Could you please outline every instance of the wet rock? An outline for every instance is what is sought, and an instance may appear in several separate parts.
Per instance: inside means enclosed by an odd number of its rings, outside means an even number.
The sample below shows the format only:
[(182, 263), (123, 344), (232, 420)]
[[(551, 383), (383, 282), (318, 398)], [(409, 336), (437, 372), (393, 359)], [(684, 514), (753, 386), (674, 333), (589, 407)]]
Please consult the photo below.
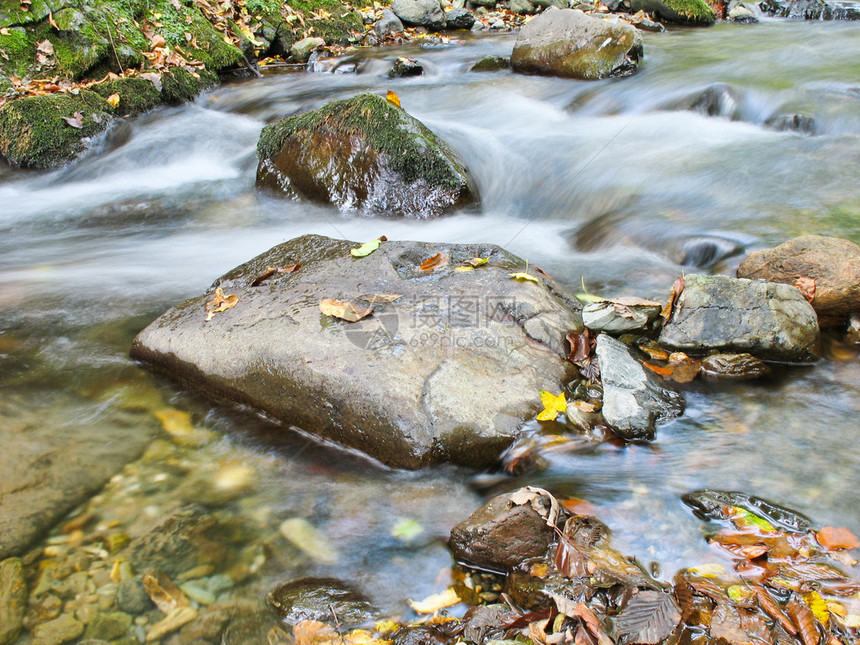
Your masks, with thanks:
[(517, 616), (507, 605), (500, 604), (471, 607), (465, 614), (462, 621), (463, 627), (462, 636), (465, 641), (473, 643), (486, 643), (495, 639), (504, 639), (506, 630), (502, 627)]
[(821, 319), (842, 318), (860, 310), (860, 247), (852, 242), (844, 239), (814, 235), (808, 235), (795, 238), (776, 247), (751, 253), (738, 267), (738, 277), (764, 280), (793, 285), (800, 279), (807, 278), (814, 280), (814, 295), (811, 304)]
[(423, 74), (424, 69), (420, 62), (415, 59), (403, 57), (399, 57), (387, 74), (389, 78), (397, 78), (419, 76)]
[(325, 45), (325, 40), (318, 37), (308, 37), (300, 40), (293, 44), (290, 50), (290, 54), (297, 62), (302, 63), (307, 62), (312, 52), (316, 49)]
[(213, 516), (207, 515), (198, 507), (188, 506), (173, 513), (153, 528), (151, 532), (133, 540), (129, 545), (126, 551), (127, 556), (137, 569), (151, 568), (160, 569), (169, 576), (174, 577), (188, 569), (205, 564), (224, 564), (230, 551), (218, 522)]
[(194, 620), (197, 616), (197, 610), (189, 606), (182, 606), (175, 609), (162, 620), (157, 623), (150, 628), (146, 635), (146, 641), (156, 641), (173, 632), (178, 630), (183, 626)]
[(478, 72), (490, 72), (499, 71), (505, 69), (510, 69), (510, 60), (500, 56), (487, 55), (471, 67), (469, 71)]
[(644, 12), (640, 12), (642, 15), (635, 19), (632, 24), (638, 29), (644, 31), (655, 33), (660, 33), (665, 31), (665, 27), (660, 23), (650, 19)]
[(717, 380), (746, 380), (760, 378), (771, 374), (771, 369), (764, 362), (748, 353), (741, 354), (715, 354), (701, 360), (701, 373), (706, 377)]
[(536, 6), (529, 0), (508, 0), (507, 4), (509, 10), (513, 13), (523, 15), (530, 15), (536, 13)]
[(390, 8), (383, 9), (381, 18), (374, 26), (374, 32), (380, 37), (384, 37), (390, 34), (403, 32), (404, 26), (401, 21)]
[(60, 645), (71, 641), (79, 637), (84, 632), (84, 625), (73, 617), (71, 614), (63, 614), (60, 617), (38, 625), (32, 630), (30, 641), (31, 645)]
[(667, 108), (671, 109), (696, 111), (708, 116), (722, 117), (737, 120), (741, 118), (743, 106), (742, 104), (743, 98), (736, 89), (726, 83), (715, 83), (680, 100), (672, 102)]
[[(94, 92), (83, 90), (77, 95), (58, 93), (45, 96), (27, 97), (6, 103), (0, 110), (0, 152), (12, 166), (31, 168), (52, 168), (62, 166), (83, 156), (92, 145), (97, 137), (107, 129), (113, 119), (113, 107), (104, 99)], [(76, 113), (81, 115), (79, 127), (73, 127), (62, 118), (75, 119)]]
[(693, 510), (696, 515), (702, 519), (727, 519), (731, 514), (730, 507), (740, 507), (772, 524), (790, 532), (801, 533), (811, 531), (814, 525), (811, 519), (800, 513), (762, 498), (737, 491), (728, 491), (708, 489), (703, 489), (682, 495), (682, 501)]
[(662, 329), (659, 340), (661, 346), (687, 352), (705, 352), (713, 350), (738, 353), (748, 352), (762, 359), (798, 361), (814, 360), (818, 353), (819, 329), (815, 312), (797, 289), (788, 285), (719, 276), (691, 274), (684, 277), (684, 288), (675, 305), (672, 316)]
[(766, 126), (779, 131), (790, 131), (808, 134), (815, 134), (816, 128), (816, 123), (813, 117), (800, 114), (778, 114), (768, 118), (765, 122)]
[(84, 634), (84, 639), (103, 640), (110, 641), (124, 636), (131, 625), (132, 621), (132, 617), (126, 613), (118, 612), (98, 614), (86, 627)]
[(642, 10), (655, 15), (660, 19), (669, 22), (681, 24), (704, 25), (710, 25), (715, 22), (716, 16), (712, 8), (703, 0), (629, 0), (631, 12), (637, 12)]
[(738, 23), (751, 24), (760, 22), (754, 12), (742, 4), (738, 3), (728, 11), (727, 16), (729, 21)]
[(477, 200), (477, 192), (466, 168), (456, 154), (427, 128), (403, 110), (377, 95), (363, 94), (350, 99), (331, 102), (319, 110), (286, 118), (269, 125), (262, 132), (258, 146), (259, 162), (256, 185), (275, 192), (335, 205), (347, 212), (357, 211), (388, 216), (433, 217), (450, 209), (471, 204)]
[(448, 30), (471, 29), (475, 23), (476, 19), (473, 13), (463, 7), (455, 8), (446, 13), (446, 27)]
[[(365, 452), (388, 464), (410, 468), (446, 461), (475, 465), (493, 463), (516, 436), (520, 427), (540, 409), (534, 393), (541, 389), (558, 391), (575, 368), (566, 360), (565, 337), (570, 330), (581, 328), (578, 303), (555, 282), (537, 273), (537, 283), (513, 281), (509, 273), (523, 270), (526, 262), (493, 245), (462, 245), (386, 241), (373, 253), (359, 260), (349, 254), (358, 243), (309, 234), (276, 247), (220, 278), (213, 287), (238, 296), (238, 305), (206, 321), (205, 303), (212, 299), (212, 292), (180, 304), (150, 325), (134, 341), (133, 356), (169, 370), (174, 376), (195, 381), (209, 391), (251, 405), (304, 430)], [(318, 302), (329, 297), (361, 304), (363, 294), (398, 294), (397, 301), (373, 303), (374, 314), (352, 324), (320, 313)], [(301, 261), (300, 271), (275, 276), (256, 288), (248, 285), (268, 268)], [(466, 259), (489, 258), (487, 264), (468, 272), (455, 271)], [(444, 266), (421, 272), (419, 265), (438, 254), (448, 259)]]
[[(507, 572), (529, 558), (544, 556), (555, 539), (555, 530), (547, 524), (545, 517), (535, 509), (531, 503), (516, 503), (518, 493), (526, 489), (510, 493), (506, 493), (496, 496), (452, 529), (448, 545), (456, 559), (470, 565), (501, 572)], [(537, 500), (548, 514), (551, 507), (550, 498), (546, 495)], [(563, 525), (568, 513), (561, 507), (556, 525)]]
[(578, 10), (550, 8), (527, 23), (521, 30), (514, 47), (511, 64), (514, 71), (593, 80), (614, 76), (623, 76), (635, 71), (643, 51), (642, 38), (632, 26), (624, 23), (608, 21), (589, 16)]
[(162, 572), (156, 569), (149, 569), (142, 574), (142, 583), (144, 589), (152, 601), (161, 612), (165, 614), (169, 614), (179, 607), (188, 606), (189, 602), (187, 598), (181, 590)]
[(312, 620), (327, 623), (338, 621), (341, 626), (348, 627), (360, 625), (372, 619), (374, 610), (369, 600), (362, 594), (343, 582), (333, 578), (304, 578), (280, 585), (271, 591), (267, 597), (268, 603), (283, 622), (292, 625), (304, 620)]
[(129, 435), (127, 426), (107, 420), (99, 426), (99, 432), (93, 432), (91, 425), (70, 420), (63, 408), (46, 393), (44, 399), (46, 403), (34, 410), (28, 402), (23, 402), (10, 391), (0, 398), (0, 446), (0, 497), (3, 506), (0, 516), (0, 559), (22, 554), (31, 543), (73, 509), (103, 487), (108, 480), (127, 463), (137, 458), (152, 437), (145, 432)]
[(135, 577), (123, 580), (119, 583), (117, 593), (117, 607), (122, 611), (126, 613), (136, 615), (141, 614), (149, 610), (154, 606), (148, 595), (143, 588), (140, 575)]
[(437, 0), (394, 0), (391, 5), (391, 9), (402, 22), (409, 26), (422, 26), (432, 31), (440, 31), (445, 29), (446, 25), (445, 13)]
[(583, 323), (586, 328), (595, 331), (603, 331), (609, 333), (623, 333), (646, 329), (648, 325), (659, 317), (661, 310), (660, 305), (652, 306), (630, 306), (608, 301), (588, 304), (584, 307), (582, 313)]
[(541, 9), (545, 9), (553, 6), (560, 9), (564, 9), (569, 8), (569, 4), (567, 0), (533, 0), (533, 4), (537, 7)]
[(28, 590), (22, 562), (19, 558), (9, 558), (0, 562), (0, 645), (7, 645), (15, 641), (21, 630), (22, 623), (27, 605)]
[(681, 266), (704, 268), (712, 267), (723, 260), (739, 253), (743, 250), (743, 246), (735, 240), (713, 235), (695, 235), (675, 240), (669, 243), (667, 250), (669, 257)]
[(444, 634), (440, 632), (438, 628), (432, 626), (428, 627), (422, 626), (415, 628), (408, 627), (398, 630), (394, 635), (392, 641), (392, 645), (440, 645), (450, 641)]
[(815, 20), (860, 20), (860, 3), (851, 1), (837, 0), (766, 0), (760, 3), (761, 10), (774, 16), (798, 19)]
[(633, 355), (630, 349), (623, 343), (605, 334), (597, 336), (596, 349), (603, 387), (603, 406), (601, 411), (609, 426), (620, 436), (628, 440), (653, 439), (657, 423), (680, 415), (683, 411), (684, 401), (680, 394), (666, 387), (654, 373), (646, 369)]
[(263, 644), (269, 642), (267, 636), (271, 628), (272, 622), (271, 616), (268, 611), (248, 611), (233, 619), (224, 631), (220, 641), (221, 645), (247, 645), (251, 643), (259, 643)]

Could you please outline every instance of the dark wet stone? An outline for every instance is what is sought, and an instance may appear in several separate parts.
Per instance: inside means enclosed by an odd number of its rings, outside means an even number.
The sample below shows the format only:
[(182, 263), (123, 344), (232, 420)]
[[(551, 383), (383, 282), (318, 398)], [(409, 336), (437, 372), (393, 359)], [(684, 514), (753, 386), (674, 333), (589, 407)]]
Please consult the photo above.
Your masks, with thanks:
[(518, 72), (560, 76), (591, 80), (630, 74), (635, 71), (643, 51), (642, 38), (632, 26), (624, 23), (616, 23), (589, 16), (578, 10), (550, 8), (529, 21), (520, 31), (511, 58), (511, 67)]
[(687, 506), (691, 507), (696, 515), (702, 519), (725, 519), (724, 508), (732, 506), (740, 507), (788, 531), (804, 533), (813, 529), (813, 521), (801, 513), (758, 497), (741, 492), (705, 489), (684, 494), (681, 499)]
[(701, 372), (705, 377), (717, 380), (746, 380), (760, 378), (771, 374), (771, 369), (764, 362), (748, 353), (741, 354), (715, 354), (701, 360)]
[(425, 627), (408, 627), (398, 630), (394, 635), (392, 645), (440, 645), (450, 641), (440, 630), (434, 627)]
[(860, 20), (860, 3), (852, 1), (838, 0), (765, 0), (759, 4), (761, 9), (767, 13), (780, 17), (811, 20)]
[(476, 21), (474, 14), (470, 11), (464, 8), (455, 8), (446, 14), (446, 27), (448, 30), (471, 29)]
[(265, 644), (269, 642), (268, 634), (273, 626), (271, 616), (265, 611), (250, 612), (235, 617), (224, 630), (220, 641), (221, 645), (234, 645)]
[(27, 606), (28, 590), (22, 562), (19, 558), (9, 558), (0, 562), (0, 645), (7, 645), (15, 641), (21, 630), (22, 623)]
[(383, 37), (390, 34), (403, 32), (404, 26), (400, 19), (389, 8), (385, 8), (379, 21), (374, 26), (374, 31), (378, 36)]
[(422, 75), (424, 73), (424, 69), (420, 62), (415, 59), (409, 58), (401, 57), (396, 60), (394, 64), (387, 74), (389, 78), (396, 78), (418, 76)]
[(122, 612), (100, 613), (90, 622), (87, 625), (83, 635), (85, 639), (102, 640), (110, 641), (121, 637), (125, 635), (132, 622), (132, 616)]
[[(172, 376), (194, 382), (206, 391), (251, 406), (306, 431), (362, 451), (390, 465), (409, 468), (446, 461), (475, 466), (492, 464), (540, 408), (535, 392), (542, 389), (558, 391), (576, 369), (566, 358), (565, 335), (581, 326), (578, 303), (552, 280), (537, 273), (538, 283), (510, 280), (510, 272), (525, 270), (525, 262), (496, 246), (387, 241), (366, 258), (354, 259), (349, 253), (358, 243), (311, 235), (278, 246), (220, 278), (208, 293), (178, 305), (150, 325), (135, 339), (132, 355), (169, 371)], [(361, 294), (401, 294), (394, 303), (375, 303), (373, 315), (353, 324), (320, 314), (319, 301), (328, 297), (365, 305)], [(239, 304), (206, 322), (205, 303), (211, 299), (215, 286), (238, 296)], [(269, 266), (281, 266), (301, 261), (300, 271), (279, 275), (254, 288), (248, 285)], [(432, 271), (419, 271), (421, 263), (439, 253), (448, 258), (448, 264)], [(488, 264), (469, 272), (454, 272), (459, 264), (474, 257), (489, 258)]]
[(756, 251), (743, 260), (738, 268), (738, 276), (742, 278), (759, 279), (791, 285), (800, 278), (814, 279), (814, 295), (811, 305), (820, 318), (843, 318), (852, 313), (860, 311), (860, 247), (849, 240), (815, 235), (808, 235), (795, 238), (774, 248)]
[(743, 246), (737, 241), (713, 235), (696, 235), (673, 241), (669, 246), (669, 254), (672, 260), (683, 266), (702, 268), (712, 267), (723, 260), (739, 253), (743, 250)]
[(666, 107), (676, 110), (688, 110), (698, 112), (708, 116), (728, 118), (732, 120), (738, 120), (742, 117), (743, 98), (739, 91), (725, 83), (715, 83), (703, 89), (671, 103)]
[(507, 605), (499, 604), (472, 607), (467, 611), (462, 620), (462, 638), (471, 643), (483, 643), (495, 639), (503, 639), (507, 631), (502, 627), (513, 620), (518, 616)]
[(596, 353), (599, 362), (603, 391), (603, 405), (601, 412), (612, 430), (627, 440), (649, 440), (654, 438), (657, 423), (678, 416), (683, 412), (684, 400), (679, 393), (667, 387), (656, 374), (645, 368), (633, 355), (631, 350), (623, 343), (605, 334), (597, 336)]
[[(456, 559), (469, 565), (506, 573), (526, 559), (544, 556), (555, 539), (555, 531), (530, 504), (515, 504), (511, 498), (518, 492), (498, 495), (452, 529), (448, 545)], [(562, 508), (558, 524), (562, 524), (568, 514)]]
[(362, 94), (352, 98), (331, 102), (317, 110), (281, 119), (263, 128), (257, 148), (259, 160), (256, 185), (275, 194), (333, 204), (344, 211), (379, 215), (423, 218), (437, 216), (452, 209), (477, 202), (477, 190), (466, 167), (450, 147), (404, 110), (378, 95)]
[(672, 316), (662, 329), (659, 339), (660, 346), (687, 352), (707, 352), (713, 350), (732, 353), (750, 353), (763, 359), (798, 361), (814, 360), (818, 354), (819, 331), (816, 313), (797, 289), (788, 285), (718, 276), (690, 274), (684, 277), (685, 286), (675, 305)]
[(374, 610), (369, 600), (362, 594), (350, 586), (337, 579), (331, 578), (304, 578), (283, 584), (272, 590), (267, 597), (268, 604), (283, 622), (292, 625), (304, 620), (312, 620), (332, 624), (338, 623), (344, 627), (360, 625), (372, 619)]
[(136, 569), (155, 568), (163, 571), (172, 578), (194, 567), (206, 564), (223, 566), (228, 559), (230, 550), (222, 530), (215, 518), (204, 513), (201, 508), (191, 505), (177, 511), (164, 519), (147, 534), (133, 540), (126, 549), (126, 556)]
[(765, 125), (775, 130), (784, 131), (791, 131), (806, 134), (815, 134), (816, 128), (816, 123), (813, 117), (800, 114), (777, 114), (767, 119)]
[(142, 586), (140, 575), (123, 580), (119, 583), (117, 591), (117, 607), (122, 611), (134, 615), (141, 614), (153, 608), (154, 605)]
[(478, 72), (492, 72), (510, 68), (510, 60), (507, 58), (499, 56), (487, 55), (471, 67), (469, 71)]

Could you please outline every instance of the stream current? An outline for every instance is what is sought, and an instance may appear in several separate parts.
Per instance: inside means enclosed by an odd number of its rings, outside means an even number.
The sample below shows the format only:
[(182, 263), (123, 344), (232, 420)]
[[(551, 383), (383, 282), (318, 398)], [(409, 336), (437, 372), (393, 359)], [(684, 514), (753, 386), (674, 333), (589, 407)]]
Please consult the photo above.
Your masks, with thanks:
[[(700, 270), (731, 273), (745, 250), (775, 245), (800, 234), (818, 233), (860, 241), (860, 30), (853, 24), (772, 21), (754, 26), (726, 25), (645, 35), (645, 59), (633, 77), (594, 82), (467, 71), (483, 55), (510, 55), (514, 35), (465, 37), (457, 43), (372, 50), (327, 63), (317, 73), (288, 73), (226, 84), (189, 105), (150, 113), (115, 129), (101, 151), (68, 169), (47, 173), (0, 170), (0, 421), (36, 431), (22, 461), (57, 441), (59, 458), (86, 465), (85, 443), (137, 441), (142, 447), (85, 509), (131, 533), (156, 522), (179, 504), (200, 500), (223, 521), (239, 517), (245, 524), (234, 548), (251, 554), (253, 574), (223, 594), (259, 600), (276, 582), (304, 575), (332, 575), (356, 582), (386, 613), (403, 614), (406, 598), (418, 599), (447, 585), (451, 561), (443, 543), (452, 525), (473, 511), (488, 495), (525, 484), (544, 486), (561, 496), (588, 499), (614, 531), (614, 546), (671, 576), (677, 567), (718, 559), (701, 538), (701, 523), (680, 502), (681, 494), (704, 487), (746, 491), (803, 512), (818, 523), (860, 529), (858, 414), (860, 410), (860, 362), (853, 347), (841, 347), (813, 366), (789, 368), (763, 383), (688, 385), (686, 414), (659, 428), (655, 443), (620, 448), (608, 443), (549, 457), (545, 471), (482, 486), (473, 473), (451, 468), (399, 473), (280, 428), (251, 413), (214, 404), (145, 371), (126, 357), (133, 335), (170, 306), (204, 291), (220, 274), (279, 243), (308, 232), (363, 241), (385, 234), (390, 239), (496, 243), (533, 262), (575, 292), (664, 298), (678, 274)], [(343, 215), (329, 208), (255, 195), (255, 141), (266, 122), (364, 91), (382, 92), (396, 90), (404, 108), (451, 144), (467, 163), (481, 192), (481, 209), (428, 221), (382, 220)], [(288, 543), (278, 530), (281, 521), (300, 516), (327, 537), (335, 559), (307, 553)], [(182, 442), (165, 433), (155, 413), (167, 409), (189, 413), (202, 438)], [(684, 99), (719, 83), (729, 87), (717, 115), (678, 109)], [(814, 135), (772, 129), (765, 124), (773, 115), (797, 113), (814, 118)], [(427, 72), (419, 78), (388, 80), (384, 72), (402, 54), (420, 59)], [(206, 504), (205, 490), (229, 490)], [(690, 251), (703, 244), (728, 256)], [(47, 540), (63, 545), (56, 530)]]

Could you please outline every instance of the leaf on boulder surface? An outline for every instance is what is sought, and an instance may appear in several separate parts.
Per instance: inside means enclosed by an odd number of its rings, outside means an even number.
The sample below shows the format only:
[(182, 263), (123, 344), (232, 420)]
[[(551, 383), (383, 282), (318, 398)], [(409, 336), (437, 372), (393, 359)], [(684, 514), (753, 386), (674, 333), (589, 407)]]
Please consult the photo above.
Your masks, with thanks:
[(816, 538), (821, 545), (828, 549), (851, 549), (860, 546), (860, 540), (847, 528), (824, 527), (816, 533)]
[(672, 316), (674, 312), (675, 305), (677, 300), (684, 288), (684, 278), (678, 277), (673, 284), (669, 300), (662, 310), (660, 315), (663, 319), (665, 325)]
[(535, 283), (539, 283), (539, 280), (534, 276), (526, 272), (518, 272), (509, 274), (509, 278), (521, 281), (530, 281)]
[(39, 52), (49, 56), (54, 54), (55, 50), (53, 45), (50, 40), (45, 40), (37, 44), (37, 52)]
[(349, 302), (345, 302), (333, 299), (324, 299), (319, 301), (319, 309), (325, 315), (332, 316), (350, 322), (355, 322), (373, 313), (373, 309), (363, 307), (355, 305)]
[(559, 537), (554, 558), (554, 563), (557, 569), (562, 576), (568, 578), (580, 578), (589, 575), (587, 558), (577, 549), (575, 544), (566, 536), (563, 535)]
[(560, 512), (560, 506), (556, 498), (548, 491), (539, 487), (529, 486), (525, 486), (512, 493), (510, 497), (510, 504), (517, 506), (529, 504), (545, 521), (548, 526), (552, 528), (557, 528), (556, 522)]
[(814, 278), (803, 276), (795, 279), (792, 284), (798, 289), (806, 300), (811, 304), (815, 298), (816, 288), (816, 284)]
[(353, 257), (360, 258), (365, 257), (377, 250), (382, 242), (387, 241), (386, 236), (380, 236), (380, 237), (365, 243), (355, 248), (351, 249), (350, 253)]
[(681, 619), (680, 610), (673, 596), (669, 594), (655, 591), (642, 591), (633, 596), (615, 620), (616, 629), (626, 645), (655, 645), (661, 642), (671, 634)]
[(441, 253), (439, 253), (425, 260), (419, 267), (419, 271), (429, 271), (447, 265), (448, 261), (447, 257)]
[(206, 322), (211, 321), (215, 314), (225, 311), (233, 307), (238, 303), (239, 299), (237, 295), (233, 294), (225, 296), (221, 287), (215, 289), (214, 297), (206, 303), (205, 308), (207, 312)]
[(547, 391), (541, 390), (539, 393), (544, 409), (537, 416), (537, 420), (542, 421), (548, 421), (555, 420), (558, 416), (558, 414), (566, 412), (567, 407), (567, 403), (564, 392), (558, 395), (554, 395)]
[(442, 609), (458, 604), (461, 600), (454, 589), (450, 587), (444, 591), (430, 596), (421, 601), (408, 600), (408, 603), (415, 613), (426, 614), (434, 613)]
[(74, 128), (79, 129), (83, 129), (83, 119), (84, 117), (82, 113), (78, 111), (75, 111), (72, 117), (61, 117), (67, 124)]
[(399, 97), (394, 91), (388, 90), (386, 96), (387, 101), (396, 107), (401, 108), (401, 103)]
[(248, 285), (252, 287), (258, 286), (276, 274), (284, 274), (293, 273), (301, 267), (301, 261), (294, 264), (279, 267), (271, 266), (267, 267), (263, 272), (252, 280)]

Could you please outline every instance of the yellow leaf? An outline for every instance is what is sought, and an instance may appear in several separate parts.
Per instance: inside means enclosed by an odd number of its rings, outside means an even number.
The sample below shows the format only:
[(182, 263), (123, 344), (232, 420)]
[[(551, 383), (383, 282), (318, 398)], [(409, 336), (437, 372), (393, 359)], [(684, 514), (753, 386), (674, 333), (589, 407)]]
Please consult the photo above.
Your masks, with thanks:
[(511, 279), (515, 279), (521, 281), (531, 281), (537, 283), (539, 282), (537, 278), (530, 274), (523, 272), (519, 272), (517, 273), (513, 273), (509, 274)]
[(111, 106), (115, 108), (119, 105), (120, 97), (119, 93), (113, 93), (105, 99)]
[(466, 272), (474, 270), (475, 267), (465, 265), (463, 266), (459, 266), (454, 269), (455, 272)]
[(463, 264), (468, 265), (474, 268), (481, 266), (486, 265), (489, 259), (489, 257), (484, 258), (480, 258), (476, 257), (469, 260), (465, 260)]
[(386, 96), (387, 101), (397, 107), (401, 107), (400, 100), (398, 96), (395, 92), (388, 90)]
[(319, 301), (319, 307), (321, 312), (325, 315), (332, 316), (350, 322), (355, 322), (373, 313), (373, 309), (358, 306), (348, 302), (344, 302), (332, 299), (324, 299)]
[(687, 571), (694, 574), (702, 577), (711, 578), (721, 576), (726, 574), (726, 569), (722, 565), (714, 563), (705, 564), (688, 568)]
[(803, 594), (804, 601), (811, 610), (815, 616), (823, 625), (827, 625), (830, 613), (826, 602), (816, 590)]
[(441, 609), (455, 605), (461, 601), (454, 589), (449, 587), (443, 592), (429, 596), (422, 601), (418, 601), (408, 600), (409, 605), (416, 613), (425, 614), (433, 613)]
[(353, 257), (360, 258), (365, 257), (377, 250), (382, 242), (388, 239), (383, 236), (376, 239), (365, 243), (358, 247), (351, 249), (351, 254)]
[(555, 420), (559, 413), (564, 413), (567, 408), (567, 402), (563, 392), (558, 395), (554, 395), (549, 392), (541, 390), (540, 395), (544, 410), (537, 415), (537, 420), (542, 421), (546, 421)]
[(375, 625), (375, 631), (382, 633), (394, 632), (401, 628), (399, 624), (391, 620), (384, 620), (378, 621)]

